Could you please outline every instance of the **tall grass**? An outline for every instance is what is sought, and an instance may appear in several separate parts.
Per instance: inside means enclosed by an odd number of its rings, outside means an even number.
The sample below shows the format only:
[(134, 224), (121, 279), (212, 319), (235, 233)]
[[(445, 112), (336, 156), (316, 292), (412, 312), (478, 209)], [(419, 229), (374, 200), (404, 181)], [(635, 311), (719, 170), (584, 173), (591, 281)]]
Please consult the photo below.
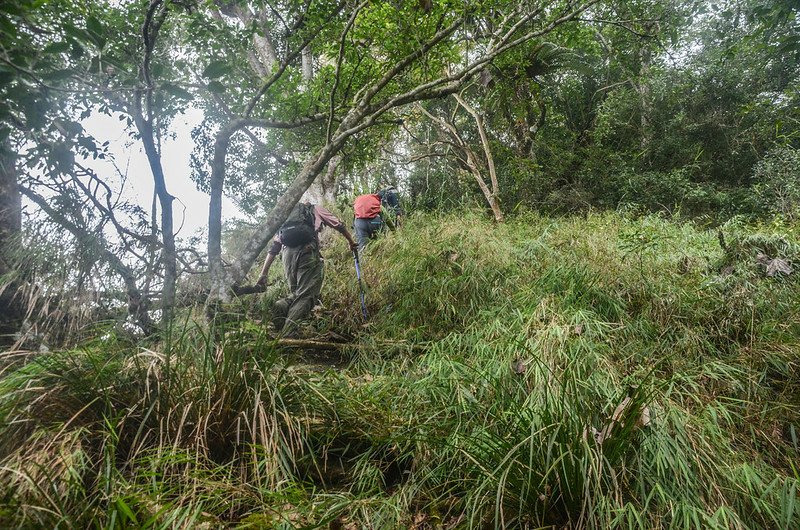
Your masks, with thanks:
[[(356, 285), (346, 248), (335, 246), (328, 251), (324, 316), (317, 326), (354, 338), (350, 364), (343, 370), (321, 370), (276, 347), (259, 326), (242, 319), (209, 329), (186, 320), (163, 344), (138, 345), (117, 341), (111, 333), (68, 352), (6, 354), (0, 379), (0, 465), (1, 525), (13, 527), (73, 527), (414, 528), (797, 528), (798, 427), (800, 416), (800, 283), (795, 276), (768, 279), (755, 261), (757, 252), (783, 253), (788, 260), (796, 242), (786, 235), (727, 225), (727, 251), (721, 248), (717, 234), (655, 216), (633, 219), (611, 213), (564, 220), (529, 215), (497, 227), (468, 211), (460, 217), (413, 217), (402, 230), (372, 244), (363, 260), (371, 322), (361, 326)], [(767, 249), (760, 241), (780, 242)]]

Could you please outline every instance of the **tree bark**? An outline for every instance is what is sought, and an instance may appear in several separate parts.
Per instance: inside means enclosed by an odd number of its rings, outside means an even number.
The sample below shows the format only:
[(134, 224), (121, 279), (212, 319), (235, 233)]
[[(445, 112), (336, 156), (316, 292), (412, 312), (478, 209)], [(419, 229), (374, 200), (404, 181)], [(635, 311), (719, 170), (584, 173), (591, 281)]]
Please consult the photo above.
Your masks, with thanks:
[(174, 197), (167, 191), (160, 154), (156, 146), (152, 123), (143, 117), (141, 109), (137, 108), (134, 117), (145, 151), (154, 181), (155, 190), (161, 209), (161, 228), (163, 248), (162, 261), (164, 269), (164, 281), (161, 307), (163, 312), (162, 319), (165, 324), (169, 322), (174, 308), (177, 277), (177, 256), (174, 231), (173, 208)]
[[(308, 339), (293, 339), (281, 338), (274, 340), (276, 344), (284, 347), (311, 350), (331, 350), (354, 349), (360, 349), (366, 346), (357, 343), (343, 342), (336, 342)], [(426, 351), (430, 348), (425, 344), (413, 344), (400, 341), (383, 341), (379, 344), (389, 347), (396, 347), (403, 348), (414, 351)]]
[[(490, 175), (491, 189), (491, 193), (486, 197), (495, 218), (496, 222), (500, 223), (504, 222), (504, 217), (499, 204), (499, 186), (495, 166), (491, 149), (484, 125), (482, 116), (473, 108), (464, 101), (458, 94), (454, 94), (454, 97), (460, 105), (472, 115), (475, 120), (479, 133), (486, 160), (487, 167)], [(485, 184), (481, 188), (484, 192), (485, 196), (487, 191)]]
[(16, 157), (10, 145), (10, 141), (6, 139), (0, 145), (0, 276), (12, 270), (13, 266), (10, 254), (11, 250), (11, 245), (21, 232), (21, 195), (17, 184)]
[(151, 61), (160, 30), (167, 16), (167, 4), (162, 0), (151, 0), (141, 29), (144, 48), (144, 56), (139, 69), (139, 79), (142, 86), (134, 91), (133, 112), (134, 121), (142, 141), (154, 181), (155, 190), (161, 207), (161, 226), (163, 247), (162, 262), (164, 269), (164, 282), (162, 294), (162, 322), (168, 325), (171, 319), (175, 301), (175, 294), (177, 279), (177, 255), (175, 245), (173, 218), (173, 196), (167, 192), (160, 152), (156, 144), (154, 125), (155, 109), (153, 98), (155, 85), (151, 72)]
[(302, 73), (304, 81), (308, 83), (313, 80), (313, 58), (310, 46), (306, 46), (302, 51), (301, 55), (302, 67)]
[[(640, 51), (640, 68), (639, 77), (637, 85), (637, 91), (639, 95), (640, 103), (640, 120), (641, 134), (640, 147), (644, 153), (648, 151), (651, 144), (652, 136), (650, 117), (652, 110), (649, 82), (647, 78), (649, 74), (650, 70), (652, 55), (647, 42), (644, 42)], [(648, 159), (650, 155), (646, 155)]]
[(254, 70), (262, 77), (266, 77), (278, 62), (277, 53), (272, 42), (270, 31), (263, 14), (254, 15), (250, 7), (245, 5), (236, 5), (232, 8), (232, 12), (246, 27), (256, 18), (260, 24), (263, 34), (253, 34), (253, 49), (248, 51), (248, 57)]
[[(13, 273), (14, 268), (13, 249), (21, 234), (21, 195), (18, 187), (15, 154), (10, 145), (10, 140), (7, 136), (0, 144), (0, 278)], [(15, 279), (0, 282), (0, 346), (13, 343), (13, 336), (19, 329), (24, 317), (24, 310), (15, 298), (17, 283)]]
[(451, 123), (442, 118), (435, 116), (424, 109), (420, 107), (421, 111), (446, 134), (451, 138), (450, 145), (463, 152), (464, 158), (462, 162), (465, 167), (474, 178), (491, 209), (496, 222), (504, 222), (504, 217), (497, 198), (497, 182), (495, 174), (492, 182), (494, 189), (490, 189), (483, 177), (477, 155), (462, 137), (456, 127)]
[(462, 149), (465, 151), (467, 158), (466, 162), (469, 169), (476, 181), (491, 209), (496, 222), (500, 223), (504, 222), (504, 217), (495, 193), (492, 192), (486, 184), (480, 170), (476, 156), (471, 148), (467, 145), (463, 144)]
[(336, 196), (337, 176), (337, 169), (342, 159), (341, 155), (337, 154), (329, 161), (326, 171), (318, 176), (307, 191), (306, 196), (313, 204), (332, 204), (335, 200)]

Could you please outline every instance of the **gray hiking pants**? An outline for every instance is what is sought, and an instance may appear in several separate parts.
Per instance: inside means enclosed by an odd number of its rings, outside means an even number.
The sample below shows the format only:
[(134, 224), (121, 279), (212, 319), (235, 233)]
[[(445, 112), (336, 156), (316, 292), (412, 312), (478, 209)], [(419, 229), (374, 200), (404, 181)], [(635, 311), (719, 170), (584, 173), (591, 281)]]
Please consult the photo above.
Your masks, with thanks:
[(282, 254), (284, 270), (289, 286), (289, 294), (275, 302), (273, 309), (273, 322), (277, 330), (282, 330), (286, 333), (290, 333), (297, 329), (298, 324), (308, 316), (319, 298), (323, 281), (323, 262), (316, 243), (309, 244), (294, 248), (284, 247)]
[(356, 236), (359, 251), (364, 249), (370, 239), (377, 237), (378, 234), (385, 229), (385, 223), (379, 215), (371, 219), (356, 218), (353, 225)]

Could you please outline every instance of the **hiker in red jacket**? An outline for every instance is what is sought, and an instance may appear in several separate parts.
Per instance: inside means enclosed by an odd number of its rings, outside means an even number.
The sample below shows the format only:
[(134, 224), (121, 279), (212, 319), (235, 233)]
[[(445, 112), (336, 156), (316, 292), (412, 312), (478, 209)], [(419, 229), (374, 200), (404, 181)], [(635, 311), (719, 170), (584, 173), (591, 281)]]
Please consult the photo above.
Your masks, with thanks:
[(359, 250), (363, 250), (369, 240), (377, 236), (388, 224), (389, 228), (395, 229), (385, 214), (382, 217), (382, 200), (380, 194), (364, 194), (356, 198), (353, 205), (355, 218), (354, 221), (354, 228)]

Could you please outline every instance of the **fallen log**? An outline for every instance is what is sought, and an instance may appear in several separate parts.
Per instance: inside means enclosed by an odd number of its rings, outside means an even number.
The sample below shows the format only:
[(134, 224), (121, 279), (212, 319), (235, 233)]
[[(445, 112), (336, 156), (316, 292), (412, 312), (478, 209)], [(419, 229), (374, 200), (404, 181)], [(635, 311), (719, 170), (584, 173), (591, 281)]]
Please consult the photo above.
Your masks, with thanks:
[(338, 350), (350, 347), (358, 347), (358, 345), (347, 343), (342, 343), (305, 339), (299, 339), (281, 338), (276, 340), (277, 344), (285, 347), (305, 349), (326, 350)]
[(382, 347), (389, 348), (394, 347), (405, 348), (414, 351), (423, 351), (429, 347), (425, 344), (410, 344), (399, 341), (384, 341), (372, 344), (355, 343), (345, 342), (336, 342), (308, 339), (300, 339), (280, 338), (275, 340), (276, 344), (290, 348), (317, 350), (327, 350), (360, 349)]

